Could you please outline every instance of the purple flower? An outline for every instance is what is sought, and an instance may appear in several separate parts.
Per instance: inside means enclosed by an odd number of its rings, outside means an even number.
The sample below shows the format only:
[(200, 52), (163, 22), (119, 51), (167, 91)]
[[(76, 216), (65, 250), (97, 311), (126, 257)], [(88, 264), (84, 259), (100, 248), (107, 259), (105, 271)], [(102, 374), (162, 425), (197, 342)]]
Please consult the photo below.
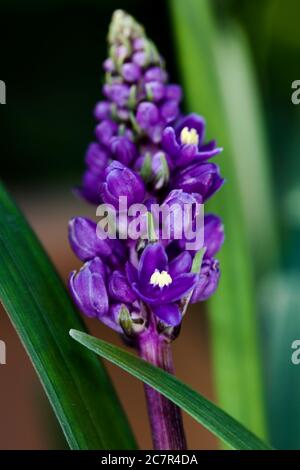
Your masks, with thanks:
[(85, 162), (88, 168), (96, 174), (100, 175), (104, 174), (104, 171), (107, 166), (109, 159), (106, 151), (104, 147), (93, 141), (89, 146), (86, 152), (85, 158)]
[[(200, 223), (201, 210), (200, 205), (202, 202), (202, 197), (198, 194), (190, 194), (185, 192), (181, 189), (176, 189), (171, 191), (164, 201), (160, 208), (163, 215), (163, 220), (161, 221), (162, 229), (166, 231), (169, 230), (168, 236), (169, 240), (180, 239), (180, 245), (183, 249), (187, 239), (188, 240), (192, 240), (192, 236), (195, 230), (196, 217)], [(196, 248), (200, 249), (201, 247)]]
[(135, 203), (140, 203), (144, 200), (145, 194), (145, 186), (140, 176), (132, 170), (126, 167), (122, 163), (114, 161), (107, 169), (105, 181), (102, 185), (101, 190), (102, 197), (104, 202), (113, 205), (117, 208), (119, 204), (119, 196), (126, 196), (128, 205), (129, 206)]
[(96, 137), (100, 144), (101, 144), (108, 147), (110, 145), (111, 139), (116, 133), (118, 128), (117, 124), (113, 121), (109, 119), (105, 119), (107, 120), (103, 120), (96, 126), (95, 131), (95, 133)]
[(162, 138), (162, 145), (165, 150), (174, 160), (175, 164), (179, 167), (186, 166), (193, 162), (197, 162), (204, 161), (219, 153), (222, 149), (216, 147), (215, 141), (212, 141), (206, 144), (203, 143), (205, 131), (205, 122), (203, 118), (195, 114), (190, 114), (182, 119), (176, 127), (168, 127), (164, 130)]
[(98, 258), (94, 258), (94, 259), (86, 263), (79, 272), (73, 271), (70, 276), (69, 283), (70, 290), (74, 300), (79, 309), (86, 315), (89, 317), (95, 317), (101, 320), (108, 312), (109, 308), (109, 304), (107, 292), (105, 284), (106, 272), (106, 268), (102, 261)]
[[(188, 272), (187, 267), (192, 263), (182, 262), (182, 258), (176, 259), (169, 263), (167, 255), (160, 242), (147, 246), (143, 252), (137, 269), (131, 263), (127, 263), (127, 276), (133, 290), (139, 298), (151, 306), (153, 313), (165, 323), (174, 326), (180, 323), (181, 319), (181, 313), (179, 307), (176, 303), (194, 288), (198, 277), (196, 274)], [(189, 259), (189, 253), (184, 256)]]
[(143, 130), (147, 130), (149, 128), (153, 127), (159, 123), (160, 116), (159, 115), (159, 111), (158, 107), (154, 104), (150, 102), (142, 102), (138, 106), (136, 118), (139, 125)]
[[(155, 104), (151, 102), (141, 102), (138, 106), (136, 116), (136, 120), (141, 129), (149, 136), (152, 142), (157, 143), (161, 141), (163, 130), (166, 124), (170, 123), (178, 117), (179, 113), (179, 103), (174, 99), (169, 99)], [(152, 84), (152, 92), (156, 98), (156, 99), (160, 98), (160, 94), (162, 91), (156, 85), (156, 89), (154, 89)], [(149, 83), (145, 85), (149, 87)], [(159, 93), (156, 97), (155, 93)]]
[(136, 157), (137, 151), (135, 144), (126, 136), (116, 136), (111, 138), (110, 145), (110, 149), (114, 157), (120, 162), (126, 166), (130, 165)]
[(198, 282), (197, 282), (192, 295), (191, 299), (191, 303), (195, 303), (207, 300), (215, 291), (218, 285), (220, 276), (219, 261), (212, 258), (208, 258), (203, 260), (200, 273)]
[(114, 271), (110, 277), (109, 286), (109, 293), (113, 300), (126, 303), (133, 303), (136, 299), (136, 295), (130, 286), (126, 277), (126, 276), (119, 271)]
[(92, 142), (89, 146), (86, 152), (85, 161), (87, 168), (83, 176), (82, 183), (81, 187), (74, 189), (78, 194), (89, 202), (95, 204), (99, 204), (101, 200), (100, 188), (105, 174), (105, 170), (108, 163), (108, 156), (106, 150), (102, 146), (95, 142)]
[(98, 205), (101, 201), (101, 197), (100, 188), (102, 184), (102, 177), (88, 168), (83, 175), (82, 182), (80, 187), (75, 188), (75, 193), (77, 194), (89, 202), (93, 204), (97, 204)]
[(99, 226), (97, 226), (95, 222), (83, 217), (75, 217), (69, 221), (69, 242), (75, 254), (83, 261), (87, 261), (99, 256), (103, 260), (104, 260), (112, 266), (118, 266), (125, 261), (126, 253), (126, 248), (119, 240), (115, 239), (104, 238), (104, 234), (103, 229)]
[(197, 193), (201, 195), (205, 203), (215, 192), (219, 190), (224, 183), (224, 179), (220, 175), (220, 171), (218, 166), (212, 163), (197, 163), (177, 172), (174, 176), (172, 183), (173, 188), (181, 189), (186, 192), (191, 193)]
[(97, 103), (94, 109), (94, 115), (95, 119), (99, 121), (109, 119), (111, 118), (111, 103), (107, 101), (101, 101)]
[(145, 82), (151, 82), (155, 81), (159, 82), (164, 83), (167, 81), (167, 72), (160, 67), (156, 66), (154, 67), (149, 67), (147, 71), (145, 73), (144, 78)]
[(146, 94), (152, 101), (157, 102), (161, 100), (165, 95), (165, 87), (161, 82), (157, 81), (150, 81), (152, 82), (147, 82), (145, 85)]
[(128, 102), (130, 94), (130, 88), (128, 85), (124, 84), (115, 83), (113, 84), (105, 84), (103, 88), (104, 93), (106, 97), (107, 98), (111, 101), (115, 103), (117, 106), (122, 107), (126, 106)]
[(141, 70), (139, 66), (133, 63), (124, 63), (122, 67), (122, 75), (125, 81), (132, 83), (138, 81), (141, 77)]

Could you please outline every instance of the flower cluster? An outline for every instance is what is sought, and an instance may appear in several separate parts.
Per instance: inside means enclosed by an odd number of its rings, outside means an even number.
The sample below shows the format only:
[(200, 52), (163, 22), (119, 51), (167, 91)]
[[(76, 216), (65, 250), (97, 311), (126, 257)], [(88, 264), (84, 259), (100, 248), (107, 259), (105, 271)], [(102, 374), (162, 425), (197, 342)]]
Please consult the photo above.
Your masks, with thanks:
[[(183, 204), (187, 202), (204, 203), (224, 184), (218, 166), (208, 160), (221, 151), (214, 140), (205, 144), (205, 123), (202, 117), (195, 114), (183, 116), (179, 106), (182, 94), (180, 86), (169, 83), (163, 60), (152, 43), (146, 36), (143, 29), (132, 17), (121, 11), (114, 14), (109, 33), (109, 58), (104, 62), (105, 82), (103, 89), (104, 100), (99, 102), (94, 109), (94, 115), (97, 122), (95, 129), (95, 140), (88, 147), (85, 159), (86, 167), (81, 186), (77, 190), (82, 197), (94, 204), (104, 203), (117, 207), (120, 196), (127, 196), (128, 204), (157, 202), (163, 205)], [(74, 252), (85, 263), (79, 272), (71, 273), (69, 284), (74, 300), (82, 312), (91, 317), (95, 317), (117, 331), (129, 335), (144, 331), (150, 323), (155, 323), (162, 331), (180, 325), (187, 302), (205, 301), (216, 289), (220, 275), (219, 264), (215, 257), (225, 239), (220, 217), (210, 214), (204, 218), (204, 255), (198, 273), (192, 268), (197, 250), (187, 251), (182, 240), (174, 239), (171, 234), (169, 240), (124, 240), (99, 237), (99, 229), (94, 222), (85, 218), (77, 217), (70, 221), (69, 238)]]

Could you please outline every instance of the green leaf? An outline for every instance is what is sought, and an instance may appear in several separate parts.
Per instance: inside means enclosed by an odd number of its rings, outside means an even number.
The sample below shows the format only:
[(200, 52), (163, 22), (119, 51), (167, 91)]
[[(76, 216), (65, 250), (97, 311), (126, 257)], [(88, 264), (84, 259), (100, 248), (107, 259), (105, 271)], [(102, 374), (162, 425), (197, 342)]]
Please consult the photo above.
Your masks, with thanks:
[(191, 271), (193, 273), (200, 273), (201, 268), (202, 264), (203, 257), (207, 248), (204, 247), (197, 252), (194, 257), (193, 260)]
[[(247, 232), (247, 213), (244, 205), (245, 197), (241, 195), (242, 187), (249, 187), (249, 160), (243, 169), (237, 167), (237, 158), (243, 160), (244, 154), (240, 150), (240, 143), (233, 142), (233, 137), (236, 135), (228, 121), (241, 119), (240, 114), (248, 114), (242, 119), (245, 127), (251, 119), (251, 129), (252, 142), (247, 134), (247, 144), (252, 143), (252, 154), (256, 152), (255, 142), (256, 129), (253, 123), (257, 116), (249, 115), (248, 110), (239, 108), (240, 112), (227, 109), (231, 106), (238, 108), (239, 102), (232, 99), (236, 87), (232, 87), (232, 77), (239, 63), (230, 64), (231, 70), (225, 70), (226, 62), (225, 46), (221, 49), (222, 36), (220, 31), (216, 26), (211, 13), (211, 2), (204, 0), (170, 0), (169, 4), (174, 26), (176, 51), (183, 79), (188, 111), (198, 112), (207, 118), (207, 139), (216, 138), (225, 151), (215, 160), (221, 167), (222, 173), (227, 181), (221, 192), (214, 197), (209, 207), (223, 218), (226, 235), (225, 243), (219, 256), (222, 272), (219, 288), (209, 303), (215, 376), (218, 399), (224, 409), (254, 432), (261, 436), (265, 435), (265, 415), (263, 398), (261, 364), (258, 345), (255, 304), (256, 298), (254, 286), (254, 265)], [(264, 203), (269, 200), (267, 185), (259, 184), (259, 200)], [(228, 87), (229, 81), (232, 88), (231, 99), (225, 98), (224, 92)], [(259, 173), (257, 166), (261, 162), (254, 157), (255, 174)], [(270, 248), (265, 244), (271, 240), (264, 238), (265, 250)], [(256, 191), (256, 182), (252, 182), (252, 189)], [(260, 158), (265, 158), (264, 152), (260, 150)], [(259, 202), (254, 209), (260, 211)], [(244, 158), (250, 158), (248, 150)], [(224, 59), (220, 61), (221, 50)], [(240, 152), (236, 158), (237, 148)], [(256, 244), (259, 239), (256, 234)], [(265, 172), (260, 175), (261, 180)], [(248, 131), (243, 128), (243, 133)], [(253, 228), (258, 228), (256, 223)]]
[(153, 216), (151, 212), (147, 212), (147, 239), (151, 242), (155, 242), (157, 239), (157, 237), (155, 229), (155, 222)]
[(140, 172), (140, 174), (144, 181), (147, 183), (151, 180), (152, 174), (152, 164), (151, 155), (150, 153), (146, 153), (142, 166)]
[(54, 268), (34, 234), (22, 215), (0, 184), (0, 298), (22, 341), (31, 359), (69, 444), (72, 449), (135, 449), (134, 439), (120, 404), (104, 368), (94, 356), (81, 348), (75, 347), (68, 334), (70, 328), (85, 328)]
[(125, 351), (120, 348), (79, 331), (71, 330), (70, 335), (77, 341), (99, 355), (115, 364), (152, 387), (172, 401), (232, 448), (238, 450), (266, 450), (271, 448), (245, 428), (226, 413), (204, 397), (172, 375)]

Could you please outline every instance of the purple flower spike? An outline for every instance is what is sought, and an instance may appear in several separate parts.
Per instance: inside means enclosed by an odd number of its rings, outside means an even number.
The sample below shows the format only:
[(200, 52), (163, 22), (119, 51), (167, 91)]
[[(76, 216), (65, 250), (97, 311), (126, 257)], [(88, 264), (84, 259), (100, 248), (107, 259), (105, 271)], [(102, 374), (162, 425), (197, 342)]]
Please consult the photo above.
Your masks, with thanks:
[(105, 282), (105, 273), (106, 269), (102, 262), (99, 258), (95, 258), (84, 265), (79, 272), (73, 271), (70, 276), (69, 283), (70, 290), (74, 300), (79, 309), (86, 315), (89, 317), (95, 317), (100, 319), (108, 313), (109, 308), (108, 297)]
[[(82, 184), (77, 193), (93, 204), (111, 204), (118, 211), (121, 197), (128, 207), (137, 203), (143, 203), (147, 211), (152, 213), (156, 233), (151, 233), (146, 220), (117, 212), (117, 239), (110, 239), (95, 222), (78, 216), (70, 221), (69, 230), (70, 245), (80, 259), (87, 262), (78, 274), (72, 273), (69, 286), (76, 303), (87, 315), (96, 317), (115, 330), (129, 336), (146, 334), (174, 339), (180, 323), (190, 294), (193, 301), (206, 299), (215, 291), (220, 274), (219, 264), (214, 258), (224, 242), (224, 229), (220, 218), (212, 214), (205, 215), (202, 228), (202, 205), (224, 184), (218, 165), (208, 161), (221, 151), (215, 141), (205, 142), (205, 119), (196, 114), (184, 116), (180, 109), (182, 90), (179, 85), (171, 83), (163, 60), (152, 41), (147, 38), (143, 27), (123, 11), (119, 10), (114, 13), (108, 36), (109, 56), (104, 62), (105, 82), (103, 86), (103, 98), (94, 107), (95, 127), (95, 141), (89, 145), (85, 158), (86, 169), (83, 175)], [(195, 253), (204, 246), (206, 250), (199, 275), (191, 272)], [(154, 203), (161, 210), (155, 213)], [(150, 235), (150, 240), (144, 237)]]
[(184, 191), (190, 193), (199, 193), (202, 197), (204, 202), (208, 200), (215, 192), (219, 190), (224, 183), (224, 179), (220, 175), (220, 171), (217, 165), (210, 163), (202, 163), (192, 165), (177, 173), (173, 181), (173, 187), (182, 189)]
[(138, 174), (126, 167), (122, 163), (114, 161), (107, 169), (105, 182), (102, 185), (101, 192), (103, 200), (106, 203), (112, 204), (117, 208), (119, 204), (119, 197), (126, 195), (128, 206), (135, 203), (140, 203), (144, 200), (145, 194), (145, 187), (141, 178)]
[(181, 167), (186, 166), (191, 163), (200, 162), (207, 160), (217, 154), (223, 149), (217, 148), (214, 141), (204, 144), (203, 142), (205, 131), (205, 122), (203, 118), (195, 114), (192, 114), (184, 118), (183, 118), (176, 128), (168, 127), (164, 130), (162, 138), (162, 145), (166, 152), (174, 159), (176, 166)]
[[(171, 273), (173, 273), (173, 279), (170, 273), (170, 268), (167, 255), (164, 249), (160, 243), (147, 246), (142, 255), (137, 269), (129, 263), (127, 265), (127, 274), (128, 280), (137, 296), (142, 300), (152, 306), (153, 310), (162, 321), (173, 326), (177, 325), (180, 321), (179, 315), (174, 315), (175, 307), (172, 307), (171, 319), (166, 313), (169, 309), (169, 305), (182, 299), (187, 293), (193, 289), (197, 281), (198, 275), (188, 272), (178, 272), (178, 267), (171, 266)], [(168, 308), (158, 308), (163, 305), (168, 305)]]
[(191, 303), (195, 303), (206, 300), (214, 293), (217, 288), (219, 282), (220, 274), (219, 264), (218, 260), (211, 258), (209, 259), (204, 259), (198, 281), (192, 294)]

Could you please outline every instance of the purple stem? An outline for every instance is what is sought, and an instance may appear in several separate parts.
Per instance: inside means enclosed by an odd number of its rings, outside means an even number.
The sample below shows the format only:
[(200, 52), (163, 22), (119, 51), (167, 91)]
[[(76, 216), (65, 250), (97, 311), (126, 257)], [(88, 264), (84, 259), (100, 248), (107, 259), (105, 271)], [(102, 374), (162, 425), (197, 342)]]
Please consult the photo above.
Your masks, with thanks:
[[(151, 387), (145, 384), (145, 391), (153, 441), (153, 446), (155, 450), (186, 450), (187, 448), (182, 419), (181, 411), (177, 406)], [(154, 365), (160, 367), (170, 373), (174, 374), (171, 346), (164, 337), (150, 330), (140, 337), (139, 346), (139, 351), (140, 357)]]

